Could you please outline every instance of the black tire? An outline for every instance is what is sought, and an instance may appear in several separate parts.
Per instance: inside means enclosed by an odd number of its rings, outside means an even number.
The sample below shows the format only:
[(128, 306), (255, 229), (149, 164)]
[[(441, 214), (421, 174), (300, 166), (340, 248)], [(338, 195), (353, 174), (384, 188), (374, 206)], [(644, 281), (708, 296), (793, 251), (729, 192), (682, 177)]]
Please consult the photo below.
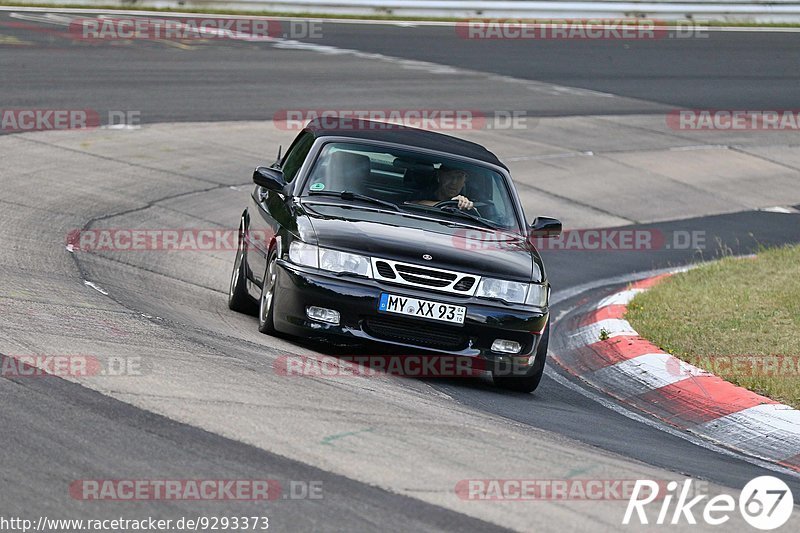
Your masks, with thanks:
[(550, 324), (549, 318), (545, 330), (537, 348), (534, 366), (530, 374), (523, 376), (501, 376), (493, 375), (493, 381), (496, 386), (509, 390), (527, 393), (531, 393), (538, 387), (544, 372), (546, 358), (549, 341)]
[(246, 263), (246, 253), (242, 231), (240, 229), (236, 255), (234, 262), (229, 289), (228, 300), (228, 307), (232, 310), (242, 313), (253, 315), (257, 312), (256, 304), (247, 292)]
[(258, 330), (262, 333), (271, 335), (276, 333), (274, 325), (274, 309), (276, 296), (275, 285), (277, 274), (277, 254), (275, 249), (273, 248), (268, 255), (267, 264), (263, 280), (258, 312), (259, 324)]

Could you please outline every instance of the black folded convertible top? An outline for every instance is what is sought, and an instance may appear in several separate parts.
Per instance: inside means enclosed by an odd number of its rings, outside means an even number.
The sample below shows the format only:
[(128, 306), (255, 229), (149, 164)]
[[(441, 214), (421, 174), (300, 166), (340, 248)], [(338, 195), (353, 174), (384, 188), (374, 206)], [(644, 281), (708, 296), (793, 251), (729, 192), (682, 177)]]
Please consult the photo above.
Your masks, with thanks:
[(316, 137), (335, 136), (373, 140), (429, 149), (466, 157), (486, 162), (507, 169), (505, 165), (491, 152), (479, 144), (442, 134), (411, 127), (359, 119), (334, 116), (311, 120), (304, 129)]

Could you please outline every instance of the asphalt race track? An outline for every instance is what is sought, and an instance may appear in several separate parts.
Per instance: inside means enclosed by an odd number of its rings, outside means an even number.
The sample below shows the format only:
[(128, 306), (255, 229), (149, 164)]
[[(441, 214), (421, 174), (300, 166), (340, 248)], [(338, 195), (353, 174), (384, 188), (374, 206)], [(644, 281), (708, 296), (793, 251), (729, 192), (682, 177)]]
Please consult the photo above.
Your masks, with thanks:
[[(68, 26), (52, 18), (47, 22), (12, 17), (13, 10), (0, 13), (0, 29), (9, 52), (2, 57), (3, 72), (14, 73), (3, 77), (4, 106), (52, 106), (73, 101), (94, 109), (133, 109), (141, 111), (143, 122), (242, 120), (270, 119), (280, 109), (351, 106), (354, 98), (363, 107), (392, 103), (400, 109), (422, 101), (434, 107), (440, 101), (450, 102), (449, 86), (436, 82), (439, 77), (401, 67), (378, 73), (372, 68), (331, 68), (331, 61), (346, 58), (328, 53), (312, 56), (295, 53), (290, 45), (280, 54), (272, 54), (264, 43), (227, 41), (223, 44), (197, 40), (179, 45), (164, 41), (87, 45), (65, 37)], [(664, 106), (730, 109), (789, 109), (797, 105), (798, 63), (797, 33), (706, 32), (705, 37), (632, 40), (471, 40), (458, 37), (452, 26), (412, 26), (322, 23), (318, 38), (297, 40), (305, 43), (444, 65), (486, 73), (616, 94), (624, 99), (589, 98), (578, 92), (555, 99), (542, 96), (504, 101), (502, 92), (488, 102), (485, 93), (462, 88), (458, 100), (471, 109), (519, 109), (542, 115), (571, 115), (651, 112)], [(420, 82), (427, 77), (433, 84), (421, 90)], [(29, 13), (23, 16), (45, 18), (45, 14)], [(325, 79), (325, 88), (314, 83)]]
[[(756, 475), (778, 475), (800, 496), (800, 475), (696, 440), (630, 412), (551, 366), (534, 395), (496, 390), (488, 380), (408, 380), (393, 378), (286, 378), (272, 366), (278, 356), (341, 352), (299, 339), (260, 336), (255, 319), (228, 311), (225, 300), (234, 251), (70, 253), (63, 244), (70, 230), (105, 228), (235, 228), (249, 190), (251, 167), (273, 160), (278, 144), (288, 145), (295, 133), (273, 125), (275, 114), (288, 109), (463, 109), (525, 112), (528, 129), (463, 132), (509, 161), (530, 219), (538, 212), (562, 218), (567, 228), (616, 226), (667, 235), (702, 234), (701, 246), (628, 251), (543, 251), (554, 293), (553, 322), (579, 301), (605, 295), (642, 273), (730, 254), (750, 254), (763, 246), (800, 242), (800, 156), (798, 132), (678, 132), (664, 126), (664, 115), (677, 108), (792, 109), (800, 103), (800, 48), (796, 32), (710, 32), (705, 38), (646, 41), (465, 41), (447, 25), (323, 23), (321, 38), (254, 42), (233, 40), (78, 42), (63, 35), (70, 15), (7, 8), (0, 13), (0, 108), (96, 109), (103, 120), (113, 111), (135, 112), (142, 127), (0, 134), (0, 354), (91, 354), (99, 358), (142, 358), (142, 375), (63, 378), (0, 377), (0, 516), (80, 518), (267, 515), (277, 531), (600, 530), (618, 530), (626, 502), (477, 502), (458, 499), (453, 488), (463, 479), (698, 479), (709, 483), (709, 493), (735, 492)], [(275, 479), (284, 487), (320, 484), (324, 498), (283, 497), (273, 502), (84, 501), (70, 496), (69, 485), (80, 479)], [(797, 512), (786, 528), (800, 525)]]

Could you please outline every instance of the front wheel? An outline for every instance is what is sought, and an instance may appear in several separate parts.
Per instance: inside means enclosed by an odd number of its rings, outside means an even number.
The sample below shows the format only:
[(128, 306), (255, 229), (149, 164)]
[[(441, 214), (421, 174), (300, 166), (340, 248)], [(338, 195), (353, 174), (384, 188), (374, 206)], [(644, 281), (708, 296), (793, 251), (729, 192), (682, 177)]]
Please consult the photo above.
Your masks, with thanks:
[(274, 325), (274, 309), (276, 288), (277, 270), (277, 253), (274, 248), (268, 255), (267, 265), (262, 285), (261, 295), (259, 301), (259, 311), (258, 315), (259, 319), (259, 332), (266, 334), (274, 334), (276, 331)]
[(549, 341), (550, 324), (548, 319), (547, 325), (537, 348), (534, 366), (530, 374), (522, 376), (503, 376), (493, 375), (493, 381), (498, 387), (519, 392), (529, 393), (534, 391), (538, 387), (544, 372), (545, 364)]

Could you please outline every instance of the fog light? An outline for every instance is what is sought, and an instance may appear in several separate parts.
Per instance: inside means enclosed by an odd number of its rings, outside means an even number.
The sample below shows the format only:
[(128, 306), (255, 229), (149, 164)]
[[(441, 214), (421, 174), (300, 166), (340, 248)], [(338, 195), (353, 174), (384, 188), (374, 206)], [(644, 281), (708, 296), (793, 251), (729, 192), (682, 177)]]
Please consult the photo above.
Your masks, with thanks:
[(501, 339), (496, 339), (491, 346), (491, 350), (493, 351), (505, 353), (519, 353), (522, 347), (518, 342), (509, 340)]
[(319, 307), (309, 306), (306, 311), (308, 318), (335, 325), (338, 325), (340, 321), (340, 313), (337, 311)]

